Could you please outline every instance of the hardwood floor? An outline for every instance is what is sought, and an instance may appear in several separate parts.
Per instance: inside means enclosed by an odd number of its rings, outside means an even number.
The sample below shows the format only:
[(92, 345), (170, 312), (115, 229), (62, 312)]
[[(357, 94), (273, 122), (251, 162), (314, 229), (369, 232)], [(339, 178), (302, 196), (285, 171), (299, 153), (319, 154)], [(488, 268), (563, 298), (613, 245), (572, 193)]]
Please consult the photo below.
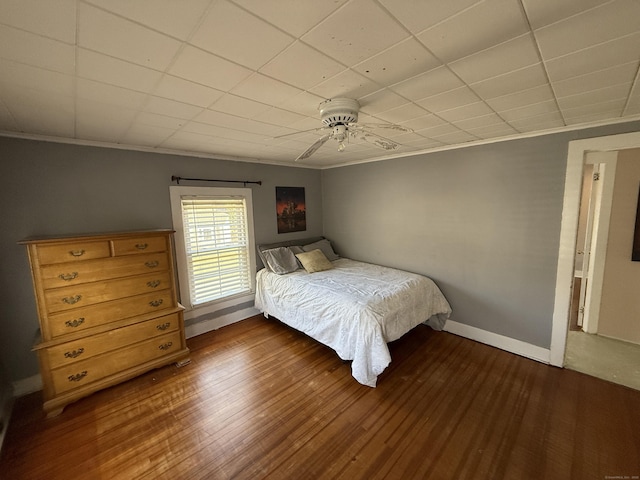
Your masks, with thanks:
[(322, 479), (581, 479), (630, 478), (640, 475), (640, 392), (570, 371), (554, 368), (422, 325), (390, 345), (393, 360), (374, 389), (360, 385), (350, 375), (350, 363), (341, 361), (333, 351), (274, 320), (258, 316), (189, 340), (192, 364), (180, 369), (171, 365), (95, 394), (67, 407), (60, 417), (44, 419), (39, 393), (17, 399), (0, 460), (1, 479)]

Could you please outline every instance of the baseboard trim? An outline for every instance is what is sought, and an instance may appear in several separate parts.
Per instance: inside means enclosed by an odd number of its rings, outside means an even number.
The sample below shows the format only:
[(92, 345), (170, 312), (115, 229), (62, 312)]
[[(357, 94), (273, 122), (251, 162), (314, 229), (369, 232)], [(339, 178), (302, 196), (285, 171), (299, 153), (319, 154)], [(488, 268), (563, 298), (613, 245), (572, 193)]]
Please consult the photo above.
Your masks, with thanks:
[(256, 315), (260, 313), (260, 311), (252, 307), (237, 311), (211, 319), (192, 324), (185, 327), (185, 332), (186, 338), (191, 338), (223, 327)]
[(457, 335), (495, 347), (546, 364), (550, 364), (550, 350), (508, 337), (450, 320), (446, 324), (444, 330), (450, 333)]

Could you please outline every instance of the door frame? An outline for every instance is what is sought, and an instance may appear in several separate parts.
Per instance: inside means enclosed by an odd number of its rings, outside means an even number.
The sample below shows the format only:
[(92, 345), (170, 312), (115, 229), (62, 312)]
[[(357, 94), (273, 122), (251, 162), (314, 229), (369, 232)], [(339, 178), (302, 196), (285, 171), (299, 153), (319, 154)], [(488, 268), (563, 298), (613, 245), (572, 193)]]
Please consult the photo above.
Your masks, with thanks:
[[(569, 142), (566, 169), (565, 183), (557, 268), (555, 295), (553, 312), (549, 364), (560, 367), (564, 366), (564, 360), (568, 328), (570, 317), (571, 294), (573, 285), (576, 245), (583, 173), (585, 157), (588, 152), (611, 152), (640, 147), (640, 132), (577, 140)], [(593, 258), (594, 262), (598, 259)]]

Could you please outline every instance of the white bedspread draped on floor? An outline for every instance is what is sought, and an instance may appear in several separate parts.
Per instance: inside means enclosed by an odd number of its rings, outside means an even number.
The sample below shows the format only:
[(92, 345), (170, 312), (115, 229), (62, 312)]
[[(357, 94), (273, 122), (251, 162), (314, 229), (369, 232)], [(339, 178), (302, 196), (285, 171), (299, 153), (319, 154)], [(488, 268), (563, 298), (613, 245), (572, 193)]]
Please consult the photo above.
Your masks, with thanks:
[(334, 349), (343, 360), (352, 360), (352, 376), (361, 383), (375, 388), (378, 375), (389, 365), (391, 359), (387, 343), (397, 339), (420, 323), (425, 323), (437, 330), (442, 329), (451, 312), (449, 304), (433, 281), (427, 277), (381, 266), (341, 258), (333, 262), (334, 269), (310, 274), (301, 269), (285, 275), (274, 274), (265, 269), (258, 271), (255, 304), (256, 308), (305, 333), (320, 342)]

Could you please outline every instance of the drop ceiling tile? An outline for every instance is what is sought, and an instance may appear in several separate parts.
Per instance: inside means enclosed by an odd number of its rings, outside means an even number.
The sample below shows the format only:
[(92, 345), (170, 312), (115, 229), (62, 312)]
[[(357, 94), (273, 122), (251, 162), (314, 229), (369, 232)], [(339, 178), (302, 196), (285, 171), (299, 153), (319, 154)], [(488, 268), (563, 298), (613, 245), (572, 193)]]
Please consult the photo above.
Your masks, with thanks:
[(570, 114), (565, 116), (566, 125), (573, 125), (610, 120), (613, 118), (621, 118), (621, 114), (622, 108), (619, 102), (615, 103), (611, 102), (607, 105), (603, 105), (599, 108), (593, 108), (589, 110), (584, 109), (580, 112), (577, 108), (576, 111), (569, 112)]
[(558, 103), (563, 111), (568, 109), (591, 104), (622, 99), (627, 99), (631, 89), (631, 83), (625, 84), (613, 85), (595, 90), (558, 98)]
[(470, 142), (478, 140), (478, 137), (467, 132), (459, 130), (459, 131), (436, 136), (434, 139), (445, 144), (458, 144)]
[(253, 118), (257, 115), (266, 111), (271, 108), (269, 105), (251, 100), (231, 94), (225, 94), (209, 107), (212, 110), (246, 118)]
[(631, 85), (634, 79), (638, 69), (638, 62), (631, 62), (626, 64), (620, 65), (606, 69), (556, 82), (553, 86), (555, 92), (558, 97), (562, 97), (582, 93), (617, 84), (624, 84)]
[(508, 122), (511, 126), (520, 132), (528, 132), (538, 130), (545, 130), (555, 128), (563, 127), (565, 124), (561, 115), (559, 112), (552, 112)]
[(626, 103), (626, 97), (624, 98), (610, 99), (598, 102), (594, 102), (587, 104), (573, 106), (569, 108), (563, 108), (562, 113), (565, 119), (604, 113), (610, 114), (611, 112), (615, 112), (615, 116), (618, 117), (622, 114), (623, 109)]
[(310, 92), (323, 98), (326, 99), (344, 96), (357, 99), (370, 94), (380, 89), (379, 85), (363, 76), (352, 70), (344, 70), (344, 71), (322, 83), (310, 89)]
[(455, 126), (463, 130), (467, 131), (471, 133), (474, 129), (486, 126), (499, 125), (504, 126), (505, 124), (504, 120), (499, 116), (495, 113), (489, 113), (489, 114), (458, 120), (452, 122)]
[(87, 100), (91, 101), (129, 109), (138, 110), (142, 107), (147, 96), (146, 94), (127, 89), (82, 78), (77, 78), (76, 93), (78, 99)]
[(628, 34), (637, 33), (640, 29), (640, 3), (636, 0), (616, 0), (571, 17), (538, 30), (535, 33), (543, 58), (547, 60), (558, 57), (624, 36)]
[(445, 66), (443, 66), (416, 76), (404, 81), (391, 86), (390, 89), (400, 95), (410, 100), (419, 100), (445, 92), (463, 86), (463, 82)]
[(416, 34), (437, 24), (455, 15), (460, 13), (474, 5), (481, 2), (478, 0), (450, 0), (446, 1), (436, 0), (423, 0), (419, 1), (411, 0), (381, 0), (381, 2), (388, 11), (404, 25), (407, 29)]
[(137, 113), (135, 110), (107, 105), (102, 102), (97, 102), (89, 100), (79, 99), (76, 104), (76, 136), (81, 139), (115, 143), (119, 142), (131, 124)]
[(346, 67), (325, 55), (299, 41), (298, 40), (260, 69), (260, 73), (285, 82), (302, 89), (307, 90), (316, 85), (330, 78), (343, 71)]
[(438, 112), (478, 102), (480, 99), (470, 88), (463, 86), (437, 95), (432, 96), (416, 101), (416, 103), (431, 112), (437, 113)]
[(453, 125), (449, 123), (442, 123), (442, 124), (420, 130), (415, 132), (416, 133), (427, 138), (433, 139), (443, 135), (455, 134), (461, 132), (461, 130)]
[(402, 106), (382, 112), (381, 112), (375, 116), (386, 122), (393, 123), (397, 123), (414, 119), (425, 116), (429, 113), (419, 106), (413, 103), (408, 103)]
[(207, 124), (207, 131), (213, 131), (210, 129), (220, 126), (223, 130), (232, 129), (239, 132), (244, 132), (268, 137), (277, 135), (281, 131), (280, 127), (253, 120), (246, 119), (223, 113), (210, 110), (205, 110), (197, 116), (184, 128), (193, 131), (193, 124)]
[(293, 42), (293, 38), (251, 14), (225, 0), (221, 0), (213, 4), (201, 25), (191, 38), (190, 43), (217, 55), (253, 69), (258, 69)]
[(504, 137), (517, 134), (518, 133), (514, 128), (504, 122), (490, 125), (487, 125), (475, 128), (469, 128), (467, 131), (471, 134), (482, 139), (487, 139), (500, 137)]
[(211, 0), (188, 0), (188, 2), (177, 2), (173, 0), (84, 0), (89, 3), (144, 25), (185, 41), (198, 24)]
[(437, 116), (432, 114), (428, 114), (421, 117), (415, 118), (411, 120), (401, 122), (401, 125), (412, 129), (417, 132), (425, 129), (440, 126), (446, 123), (444, 120)]
[(638, 61), (638, 45), (640, 45), (640, 33), (636, 33), (582, 50), (574, 53), (553, 59), (545, 62), (546, 67), (550, 80), (554, 82), (586, 74), (591, 72), (605, 69), (619, 65)]
[(555, 100), (550, 100), (548, 101), (529, 105), (513, 109), (500, 111), (499, 114), (505, 121), (510, 122), (536, 116), (541, 114), (554, 113), (558, 113), (558, 106)]
[(224, 95), (224, 92), (177, 77), (170, 75), (163, 75), (161, 80), (154, 90), (155, 95), (189, 104), (203, 107), (207, 107)]
[(514, 0), (485, 0), (445, 20), (431, 28), (417, 35), (418, 39), (433, 53), (442, 61), (447, 63), (477, 52), (521, 35), (528, 31), (528, 25), (518, 2)]
[(542, 86), (547, 84), (547, 77), (540, 63), (525, 68), (475, 83), (471, 85), (472, 90), (482, 98), (486, 100), (515, 93), (522, 90)]
[(79, 46), (147, 67), (163, 71), (168, 66), (182, 44), (174, 39), (86, 4), (80, 3), (78, 13), (78, 42)]
[(144, 111), (149, 113), (173, 117), (183, 119), (191, 119), (203, 111), (203, 107), (194, 106), (184, 103), (155, 96), (150, 96), (144, 108)]
[(259, 102), (272, 105), (277, 105), (285, 101), (301, 92), (301, 90), (297, 88), (284, 83), (261, 74), (255, 73), (231, 90), (231, 93)]
[(321, 102), (325, 100), (325, 98), (308, 92), (302, 92), (298, 94), (288, 98), (280, 103), (279, 106), (284, 109), (303, 115), (319, 119), (320, 117), (318, 107)]
[(375, 115), (380, 112), (388, 110), (409, 103), (408, 100), (395, 93), (388, 89), (382, 89), (375, 92), (359, 98), (359, 102), (361, 107), (360, 111), (371, 115)]
[(59, 95), (28, 89), (20, 89), (16, 88), (12, 90), (11, 95), (3, 98), (4, 103), (21, 131), (38, 134), (73, 138), (75, 134), (74, 101), (73, 97)]
[(330, 2), (302, 2), (299, 0), (279, 0), (275, 1), (253, 0), (235, 0), (235, 3), (247, 9), (256, 15), (287, 32), (298, 39), (301, 36), (318, 23), (347, 2), (347, 0), (337, 0)]
[(0, 4), (0, 23), (10, 25), (23, 30), (70, 44), (75, 44), (76, 26), (76, 0), (58, 0), (54, 2), (38, 0), (3, 0)]
[(205, 86), (227, 92), (239, 83), (247, 78), (252, 74), (251, 70), (199, 49), (191, 46), (186, 46), (169, 69), (169, 73)]
[(148, 92), (157, 84), (161, 77), (161, 73), (144, 67), (83, 49), (78, 49), (78, 58), (77, 73), (79, 77), (106, 83), (141, 92)]
[(27, 88), (39, 91), (68, 96), (73, 96), (74, 92), (74, 79), (72, 76), (36, 67), (7, 60), (0, 59), (0, 86), (5, 93), (15, 86), (21, 89)]
[(353, 67), (354, 70), (376, 82), (381, 85), (386, 86), (394, 84), (402, 80), (433, 69), (441, 65), (441, 62), (434, 57), (431, 53), (427, 51), (423, 45), (413, 38), (409, 38), (364, 61)]
[(270, 124), (284, 126), (289, 126), (305, 119), (307, 117), (285, 110), (273, 107), (255, 116), (254, 120)]
[(11, 131), (18, 131), (18, 125), (6, 106), (0, 101), (0, 130)]
[(553, 23), (602, 4), (603, 0), (565, 0), (561, 1), (549, 0), (523, 0), (523, 5), (530, 23), (533, 29), (537, 29), (543, 26)]
[(174, 129), (165, 128), (156, 126), (134, 123), (127, 131), (125, 134), (120, 137), (120, 142), (126, 144), (156, 147), (163, 142), (168, 139), (171, 135), (175, 133)]
[(0, 24), (0, 57), (5, 59), (67, 74), (73, 74), (75, 66), (75, 50), (73, 46), (62, 42), (43, 37)]
[(473, 83), (526, 67), (540, 62), (537, 49), (531, 35), (527, 34), (520, 36), (466, 57), (449, 64), (450, 68), (466, 83)]
[(483, 102), (478, 102), (444, 111), (438, 112), (438, 116), (450, 122), (454, 122), (486, 115), (493, 113), (495, 112)]
[(498, 112), (522, 107), (555, 99), (553, 92), (548, 84), (544, 84), (539, 86), (492, 98), (486, 100), (486, 103), (496, 111)]
[(377, 54), (410, 36), (402, 27), (374, 2), (366, 0), (352, 0), (338, 11), (319, 24), (303, 36), (302, 40), (335, 59), (347, 65), (352, 65), (363, 61)]
[(146, 112), (140, 112), (135, 118), (135, 122), (146, 125), (161, 127), (176, 130), (178, 130), (186, 124), (188, 120), (186, 119)]

